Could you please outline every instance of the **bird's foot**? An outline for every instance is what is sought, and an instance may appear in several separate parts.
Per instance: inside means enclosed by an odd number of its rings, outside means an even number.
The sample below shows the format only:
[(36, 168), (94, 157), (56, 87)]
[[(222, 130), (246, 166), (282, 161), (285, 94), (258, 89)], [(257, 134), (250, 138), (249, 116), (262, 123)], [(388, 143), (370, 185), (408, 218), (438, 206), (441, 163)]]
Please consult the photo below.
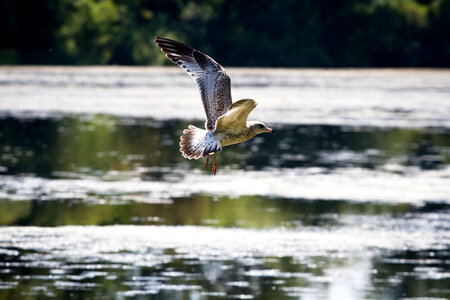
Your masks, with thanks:
[(214, 172), (214, 175), (216, 175), (217, 163), (215, 153), (214, 156), (214, 163), (212, 167), (212, 171)]
[(207, 168), (209, 160), (209, 154), (206, 158), (205, 164), (204, 168), (205, 166), (205, 170), (207, 170)]

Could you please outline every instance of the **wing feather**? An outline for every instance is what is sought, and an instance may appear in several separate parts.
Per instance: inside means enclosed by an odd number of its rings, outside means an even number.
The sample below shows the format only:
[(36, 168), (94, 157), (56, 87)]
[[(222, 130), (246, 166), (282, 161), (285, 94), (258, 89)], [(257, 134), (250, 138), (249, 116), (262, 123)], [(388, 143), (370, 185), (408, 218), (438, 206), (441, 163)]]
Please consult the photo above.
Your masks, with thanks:
[(228, 112), (217, 120), (216, 127), (214, 134), (226, 131), (229, 132), (240, 132), (248, 126), (246, 124), (248, 116), (253, 109), (257, 106), (257, 102), (251, 99), (243, 99), (233, 103), (233, 104)]
[(155, 37), (155, 41), (160, 48), (165, 53), (167, 58), (185, 70), (195, 82), (200, 92), (206, 116), (205, 128), (209, 130), (213, 130), (217, 119), (228, 111), (232, 105), (231, 90), (231, 84), (230, 79), (224, 68), (209, 56), (182, 43), (172, 40), (160, 37)]

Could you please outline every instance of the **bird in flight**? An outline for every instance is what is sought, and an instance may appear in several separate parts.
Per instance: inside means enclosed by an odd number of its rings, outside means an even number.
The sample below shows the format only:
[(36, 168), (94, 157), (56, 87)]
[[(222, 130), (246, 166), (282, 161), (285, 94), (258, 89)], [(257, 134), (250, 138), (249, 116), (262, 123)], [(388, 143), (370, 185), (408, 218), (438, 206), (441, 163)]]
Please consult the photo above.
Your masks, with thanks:
[(230, 78), (223, 67), (213, 59), (207, 55), (182, 43), (169, 39), (156, 36), (155, 41), (167, 58), (185, 70), (194, 81), (199, 89), (206, 115), (205, 130), (189, 125), (180, 138), (180, 151), (185, 158), (192, 159), (206, 157), (205, 168), (207, 170), (209, 155), (214, 155), (214, 162), (212, 169), (215, 176), (217, 168), (216, 152), (220, 152), (226, 146), (243, 142), (249, 140), (258, 134), (266, 132), (273, 133), (275, 132), (260, 121), (247, 121), (248, 114), (257, 106), (257, 102), (251, 99), (243, 99), (232, 103)]

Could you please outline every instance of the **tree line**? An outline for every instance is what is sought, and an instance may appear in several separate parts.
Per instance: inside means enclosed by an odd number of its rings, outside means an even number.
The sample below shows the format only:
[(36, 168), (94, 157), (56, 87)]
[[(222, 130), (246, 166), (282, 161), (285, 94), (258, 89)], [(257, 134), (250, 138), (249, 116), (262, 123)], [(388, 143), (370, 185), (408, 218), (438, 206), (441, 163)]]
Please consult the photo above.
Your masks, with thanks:
[(37, 0), (0, 0), (0, 27), (2, 34), (0, 41), (0, 64), (38, 64), (87, 65), (91, 64), (148, 65), (160, 65), (168, 63), (153, 44), (153, 36), (158, 35), (176, 39), (186, 43), (214, 57), (225, 66), (300, 67), (450, 67), (450, 0), (338, 0), (334, 1), (314, 0), (246, 0)]

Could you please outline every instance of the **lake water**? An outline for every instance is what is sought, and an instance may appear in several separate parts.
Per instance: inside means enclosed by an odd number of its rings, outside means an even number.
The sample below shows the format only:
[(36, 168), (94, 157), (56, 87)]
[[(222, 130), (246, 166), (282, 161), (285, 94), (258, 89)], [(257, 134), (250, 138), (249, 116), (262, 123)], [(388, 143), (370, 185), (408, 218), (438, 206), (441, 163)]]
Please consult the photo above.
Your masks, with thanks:
[(203, 111), (196, 88), (187, 75), (177, 68), (74, 67), (0, 67), (0, 299), (70, 298), (171, 299), (449, 299), (450, 292), (450, 70), (323, 70), (231, 69), (233, 100), (251, 97), (260, 104), (249, 117), (262, 121), (278, 132), (274, 135), (261, 135), (248, 142), (225, 148), (219, 155), (217, 176), (203, 169), (204, 160), (188, 161), (180, 155), (178, 143), (182, 130), (190, 124), (202, 126)]

